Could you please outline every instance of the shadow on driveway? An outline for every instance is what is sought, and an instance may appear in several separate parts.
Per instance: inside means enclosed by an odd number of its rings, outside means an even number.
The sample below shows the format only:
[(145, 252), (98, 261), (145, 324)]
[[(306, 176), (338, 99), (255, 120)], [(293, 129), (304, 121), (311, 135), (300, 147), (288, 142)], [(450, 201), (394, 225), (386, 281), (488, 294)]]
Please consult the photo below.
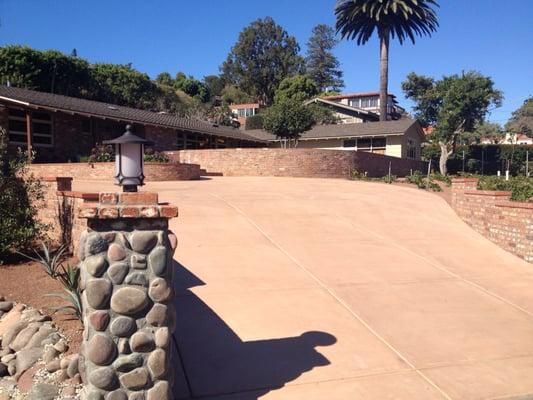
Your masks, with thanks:
[[(224, 399), (252, 400), (257, 399), (272, 390), (282, 387), (302, 374), (316, 367), (330, 365), (330, 361), (314, 349), (318, 346), (328, 346), (336, 343), (336, 337), (324, 332), (307, 332), (295, 337), (249, 341), (245, 342), (206, 304), (188, 289), (206, 284), (180, 264), (175, 261), (174, 270), (174, 278), (176, 294), (175, 304), (177, 316), (175, 339), (178, 351), (176, 362), (182, 365), (184, 372), (183, 376), (175, 376), (176, 386), (188, 386), (177, 388), (181, 394), (176, 393), (176, 398), (187, 398), (186, 392), (192, 398), (235, 394)], [(177, 367), (174, 375), (181, 374)]]

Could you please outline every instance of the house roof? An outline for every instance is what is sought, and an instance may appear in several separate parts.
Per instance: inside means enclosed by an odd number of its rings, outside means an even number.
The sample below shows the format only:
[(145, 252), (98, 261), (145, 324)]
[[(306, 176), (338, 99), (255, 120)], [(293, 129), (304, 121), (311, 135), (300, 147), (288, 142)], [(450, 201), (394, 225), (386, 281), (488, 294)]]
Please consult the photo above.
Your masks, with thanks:
[[(343, 138), (387, 136), (403, 135), (409, 129), (414, 126), (419, 130), (420, 135), (422, 135), (421, 127), (417, 120), (406, 118), (398, 120), (347, 124), (319, 125), (314, 126), (311, 130), (303, 133), (299, 140), (305, 140)], [(270, 141), (276, 141), (277, 139), (274, 135), (263, 130), (247, 130), (246, 133), (261, 140)]]
[(136, 123), (202, 133), (243, 140), (256, 141), (261, 141), (237, 129), (223, 126), (219, 126), (193, 119), (179, 117), (171, 114), (149, 111), (89, 100), (7, 86), (0, 85), (0, 101), (4, 101), (25, 106), (56, 111), (60, 111), (83, 115)]
[(379, 118), (379, 115), (369, 111), (359, 108), (348, 105), (333, 101), (323, 98), (318, 98), (318, 97), (307, 101), (305, 104), (306, 105), (319, 102), (336, 108), (342, 108), (340, 109), (351, 111), (360, 115), (364, 118), (373, 119), (378, 122)]
[[(378, 92), (360, 92), (356, 93), (347, 93), (329, 96), (327, 96), (323, 97), (329, 100), (338, 100), (346, 98), (368, 97), (369, 96), (378, 96), (381, 94)], [(396, 98), (395, 94), (389, 93), (388, 94), (388, 95), (394, 98)]]

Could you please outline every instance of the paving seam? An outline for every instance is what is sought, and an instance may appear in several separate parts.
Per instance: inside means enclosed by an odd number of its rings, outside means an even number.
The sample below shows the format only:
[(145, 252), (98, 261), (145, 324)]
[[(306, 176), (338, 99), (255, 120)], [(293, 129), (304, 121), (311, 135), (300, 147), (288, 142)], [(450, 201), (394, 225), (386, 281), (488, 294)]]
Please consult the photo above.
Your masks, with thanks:
[(292, 261), (295, 265), (299, 267), (338, 303), (346, 310), (357, 320), (373, 335), (384, 344), (416, 373), (421, 377), (447, 399), (452, 400), (450, 396), (427, 376), (419, 370), (389, 342), (376, 331), (361, 317), (353, 310), (339, 297), (316, 276), (298, 261), (280, 245), (275, 241), (256, 223), (243, 211), (238, 207), (216, 194), (212, 193), (208, 193), (212, 196), (223, 202), (241, 215), (265, 237), (269, 241)]
[(357, 224), (355, 224), (350, 220), (335, 213), (336, 218), (341, 218), (348, 222), (356, 229), (364, 233), (370, 234), (383, 241), (401, 250), (417, 257), (423, 260), (437, 269), (442, 271), (455, 278), (497, 299), (531, 317), (533, 317), (533, 313), (507, 299), (495, 293), (476, 283), (465, 278), (458, 274), (451, 271), (444, 266), (408, 248), (403, 246), (395, 241), (369, 229)]

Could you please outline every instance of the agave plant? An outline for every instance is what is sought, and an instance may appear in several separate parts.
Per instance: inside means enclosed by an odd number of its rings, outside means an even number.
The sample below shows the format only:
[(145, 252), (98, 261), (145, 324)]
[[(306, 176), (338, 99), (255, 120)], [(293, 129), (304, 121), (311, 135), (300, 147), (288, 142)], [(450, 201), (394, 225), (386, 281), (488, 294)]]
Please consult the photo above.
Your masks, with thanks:
[(35, 257), (19, 252), (17, 253), (29, 259), (37, 262), (41, 264), (47, 274), (51, 277), (55, 279), (58, 277), (60, 268), (65, 258), (68, 246), (63, 245), (56, 250), (55, 252), (51, 252), (47, 244), (43, 242), (42, 247), (43, 250), (41, 254), (34, 249)]
[(60, 298), (64, 300), (69, 304), (65, 306), (54, 307), (54, 312), (63, 312), (75, 316), (77, 319), (82, 320), (82, 312), (81, 297), (79, 285), (79, 281), (80, 271), (77, 267), (69, 265), (65, 268), (62, 264), (60, 267), (61, 271), (56, 277), (60, 281), (66, 294), (60, 293), (56, 293), (48, 294), (47, 296)]

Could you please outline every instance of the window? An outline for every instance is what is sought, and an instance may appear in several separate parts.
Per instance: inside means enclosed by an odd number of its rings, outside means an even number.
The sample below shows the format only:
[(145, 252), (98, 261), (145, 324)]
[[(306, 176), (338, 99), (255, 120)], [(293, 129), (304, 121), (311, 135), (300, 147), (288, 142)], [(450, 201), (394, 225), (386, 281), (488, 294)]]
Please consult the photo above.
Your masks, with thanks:
[[(52, 118), (50, 114), (42, 112), (34, 112), (32, 116), (33, 144), (36, 147), (53, 147), (53, 139)], [(27, 133), (26, 114), (24, 110), (16, 109), (8, 109), (9, 116), (8, 119), (9, 141), (14, 144), (18, 144), (27, 145)]]
[(350, 147), (355, 148), (356, 146), (356, 140), (354, 139), (350, 139), (348, 140), (344, 140), (343, 143), (343, 147), (348, 148)]
[(349, 105), (353, 107), (360, 108), (360, 99), (351, 99), (349, 103)]
[(357, 150), (362, 151), (371, 151), (371, 139), (358, 139), (357, 142)]
[(373, 138), (372, 141), (372, 149), (374, 150), (381, 149), (385, 149), (386, 147), (386, 138)]
[(417, 153), (416, 144), (414, 140), (410, 138), (407, 138), (407, 158), (416, 159), (417, 157)]

